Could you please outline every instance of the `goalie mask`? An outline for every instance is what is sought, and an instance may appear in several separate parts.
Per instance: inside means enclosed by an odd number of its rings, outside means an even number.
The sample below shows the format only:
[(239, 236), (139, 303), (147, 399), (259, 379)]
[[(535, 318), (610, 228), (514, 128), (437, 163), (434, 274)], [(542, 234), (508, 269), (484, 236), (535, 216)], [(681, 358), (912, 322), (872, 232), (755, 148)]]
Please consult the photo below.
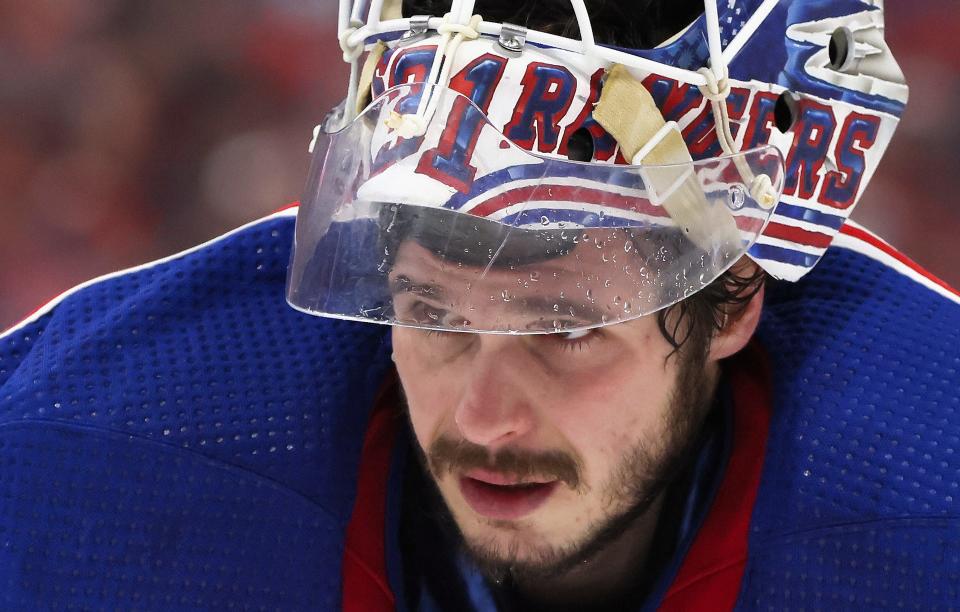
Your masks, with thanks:
[(483, 21), (470, 1), (454, 1), (447, 15), (400, 18), (392, 3), (358, 1), (341, 5), (341, 44), (353, 70), (347, 99), (319, 130), (312, 148), (315, 158), (299, 213), (287, 297), (294, 308), (323, 316), (447, 330), (510, 333), (568, 332), (633, 319), (670, 306), (707, 286), (745, 254), (776, 278), (798, 280), (816, 264), (857, 201), (889, 141), (908, 96), (900, 72), (883, 41), (882, 0), (705, 0), (703, 16), (655, 50), (630, 50), (595, 44), (584, 0), (571, 0), (582, 40), (574, 40), (510, 25)]

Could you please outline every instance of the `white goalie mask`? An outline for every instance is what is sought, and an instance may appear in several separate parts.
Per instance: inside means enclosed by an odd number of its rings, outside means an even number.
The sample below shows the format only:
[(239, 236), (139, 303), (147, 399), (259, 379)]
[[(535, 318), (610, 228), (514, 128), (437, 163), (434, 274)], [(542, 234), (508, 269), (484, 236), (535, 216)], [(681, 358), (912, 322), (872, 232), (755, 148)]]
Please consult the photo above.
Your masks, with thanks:
[(446, 15), (400, 18), (396, 6), (375, 1), (341, 6), (341, 43), (353, 69), (347, 99), (316, 136), (314, 163), (298, 216), (295, 248), (288, 280), (288, 302), (300, 310), (324, 316), (449, 330), (501, 333), (543, 333), (584, 329), (632, 319), (670, 306), (705, 287), (746, 254), (774, 277), (796, 281), (815, 265), (858, 200), (892, 134), (908, 95), (900, 71), (883, 42), (882, 3), (862, 0), (705, 0), (703, 16), (656, 49), (632, 50), (596, 44), (583, 0), (571, 1), (581, 35), (580, 41), (481, 19), (471, 2), (454, 2)]

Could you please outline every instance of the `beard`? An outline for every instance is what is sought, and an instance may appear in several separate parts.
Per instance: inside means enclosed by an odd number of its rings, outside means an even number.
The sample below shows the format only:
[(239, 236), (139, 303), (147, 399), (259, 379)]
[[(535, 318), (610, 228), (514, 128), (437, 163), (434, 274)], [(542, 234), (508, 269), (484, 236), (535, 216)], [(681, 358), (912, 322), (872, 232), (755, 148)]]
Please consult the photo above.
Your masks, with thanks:
[[(554, 479), (581, 493), (584, 489), (578, 459), (560, 452), (533, 453), (504, 449), (492, 455), (484, 448), (466, 441), (439, 437), (426, 451), (418, 444), (414, 444), (436, 501), (440, 526), (459, 542), (462, 549), (484, 575), (495, 583), (527, 583), (540, 579), (561, 577), (597, 557), (648, 512), (653, 503), (691, 464), (702, 441), (703, 423), (713, 401), (715, 381), (705, 373), (706, 352), (701, 345), (677, 352), (678, 369), (665, 414), (662, 430), (654, 443), (639, 439), (622, 458), (600, 490), (601, 497), (608, 511), (576, 540), (560, 545), (540, 545), (534, 551), (522, 550), (518, 540), (506, 546), (494, 538), (471, 538), (466, 536), (443, 499), (438, 483), (444, 474), (481, 467), (523, 476), (537, 475)], [(506, 530), (512, 528), (508, 522), (498, 525)]]

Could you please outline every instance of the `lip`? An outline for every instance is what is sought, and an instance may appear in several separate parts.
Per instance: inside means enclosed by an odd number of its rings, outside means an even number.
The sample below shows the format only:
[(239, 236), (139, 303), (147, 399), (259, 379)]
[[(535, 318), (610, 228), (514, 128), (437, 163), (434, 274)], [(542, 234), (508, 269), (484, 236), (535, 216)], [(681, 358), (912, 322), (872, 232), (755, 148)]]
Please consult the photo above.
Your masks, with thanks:
[(471, 479), (476, 480), (492, 485), (507, 485), (530, 484), (545, 484), (553, 481), (534, 477), (535, 478), (522, 479), (499, 472), (483, 469), (474, 469), (469, 471), (465, 472), (464, 476)]
[(481, 471), (472, 471), (469, 476), (464, 476), (459, 479), (460, 491), (467, 503), (476, 513), (488, 518), (498, 520), (518, 520), (532, 513), (545, 503), (556, 489), (558, 481), (542, 482), (528, 482), (521, 484), (516, 478), (512, 479), (501, 474)]

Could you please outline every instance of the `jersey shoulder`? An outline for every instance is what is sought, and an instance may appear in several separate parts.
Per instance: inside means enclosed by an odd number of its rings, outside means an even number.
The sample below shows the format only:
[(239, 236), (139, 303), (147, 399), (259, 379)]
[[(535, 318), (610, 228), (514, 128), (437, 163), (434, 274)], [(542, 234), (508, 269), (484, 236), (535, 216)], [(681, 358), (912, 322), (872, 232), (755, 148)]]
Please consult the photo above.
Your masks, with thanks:
[(770, 357), (774, 386), (773, 411), (761, 485), (751, 524), (750, 553), (741, 602), (752, 606), (782, 608), (787, 605), (893, 607), (904, 605), (926, 608), (960, 600), (960, 457), (957, 452), (960, 435), (960, 298), (953, 290), (864, 229), (851, 224), (841, 234), (817, 268), (799, 284), (773, 284), (769, 289), (759, 336)]
[(383, 331), (372, 326), (325, 320), (295, 312), (284, 301), (284, 283), (295, 210), (262, 219), (185, 253), (88, 282), (48, 304), (23, 323), (0, 335), (0, 459), (6, 476), (0, 479), (0, 530), (5, 534), (0, 564), (0, 609), (120, 606), (155, 609), (254, 607), (294, 609), (338, 608), (344, 525), (352, 510), (356, 468), (371, 403), (389, 362)]

